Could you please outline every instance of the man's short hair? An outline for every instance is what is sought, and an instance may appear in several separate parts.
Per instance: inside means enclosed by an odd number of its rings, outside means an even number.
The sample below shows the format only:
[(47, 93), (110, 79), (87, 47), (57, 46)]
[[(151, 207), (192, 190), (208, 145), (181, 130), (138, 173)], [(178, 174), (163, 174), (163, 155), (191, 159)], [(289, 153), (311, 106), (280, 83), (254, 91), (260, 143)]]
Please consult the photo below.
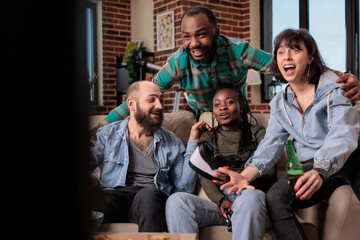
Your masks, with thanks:
[(197, 15), (201, 13), (205, 14), (209, 20), (215, 27), (215, 28), (219, 27), (217, 25), (217, 21), (216, 17), (214, 13), (211, 9), (206, 6), (202, 5), (197, 5), (192, 7), (191, 7), (185, 11), (181, 19), (180, 26), (182, 26), (182, 22), (183, 18), (187, 15), (189, 16), (193, 16)]
[(133, 99), (138, 100), (138, 93), (140, 90), (141, 81), (137, 81), (133, 83), (128, 87), (128, 88), (126, 92), (126, 99), (128, 99), (130, 97), (135, 98)]

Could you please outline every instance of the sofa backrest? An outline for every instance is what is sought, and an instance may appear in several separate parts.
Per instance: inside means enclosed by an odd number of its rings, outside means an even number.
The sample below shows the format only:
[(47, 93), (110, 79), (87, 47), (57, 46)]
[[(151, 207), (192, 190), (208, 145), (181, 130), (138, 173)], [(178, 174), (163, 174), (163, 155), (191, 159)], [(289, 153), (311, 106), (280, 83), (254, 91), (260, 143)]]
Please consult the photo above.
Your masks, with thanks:
[(194, 114), (188, 111), (178, 111), (180, 112), (168, 113), (164, 113), (164, 118), (162, 126), (166, 129), (173, 132), (180, 138), (186, 148), (187, 142), (190, 134), (191, 128), (196, 122), (196, 120)]

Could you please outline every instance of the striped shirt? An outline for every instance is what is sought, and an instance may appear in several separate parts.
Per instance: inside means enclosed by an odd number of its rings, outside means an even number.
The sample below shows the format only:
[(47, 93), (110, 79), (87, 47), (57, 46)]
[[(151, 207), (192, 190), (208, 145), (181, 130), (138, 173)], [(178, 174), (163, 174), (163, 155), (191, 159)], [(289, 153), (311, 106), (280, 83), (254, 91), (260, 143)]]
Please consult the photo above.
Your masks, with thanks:
[[(245, 84), (248, 69), (253, 69), (265, 74), (270, 74), (269, 66), (272, 58), (270, 54), (249, 45), (248, 41), (227, 37), (221, 34), (217, 41), (217, 54), (208, 67), (196, 64), (189, 56), (182, 45), (175, 53), (171, 54), (165, 64), (158, 73), (154, 76), (153, 81), (160, 88), (162, 92), (170, 88), (176, 83), (180, 83), (184, 90), (190, 93), (188, 103), (192, 109), (203, 111), (212, 111), (212, 100), (215, 93), (222, 85), (227, 85), (238, 86), (245, 95)], [(123, 104), (114, 109), (110, 113), (104, 120), (100, 122), (100, 126), (108, 123), (123, 119), (129, 114), (128, 106), (124, 102)]]

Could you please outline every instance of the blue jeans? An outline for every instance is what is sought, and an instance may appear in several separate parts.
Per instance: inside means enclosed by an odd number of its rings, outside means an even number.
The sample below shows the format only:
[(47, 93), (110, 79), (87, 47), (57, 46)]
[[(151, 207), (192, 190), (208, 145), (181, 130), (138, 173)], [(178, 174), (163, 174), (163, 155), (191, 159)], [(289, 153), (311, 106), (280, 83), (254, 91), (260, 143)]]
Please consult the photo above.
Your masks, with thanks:
[[(205, 227), (215, 225), (226, 225), (224, 219), (219, 213), (219, 207), (214, 203), (192, 194), (184, 193), (175, 193), (170, 196), (166, 203), (166, 218), (168, 229), (170, 233), (197, 233), (197, 239), (199, 239), (199, 229)], [(263, 239), (267, 222), (267, 214), (265, 202), (265, 193), (259, 190), (244, 190), (235, 200), (233, 203), (232, 228), (232, 239), (236, 240), (243, 239)]]

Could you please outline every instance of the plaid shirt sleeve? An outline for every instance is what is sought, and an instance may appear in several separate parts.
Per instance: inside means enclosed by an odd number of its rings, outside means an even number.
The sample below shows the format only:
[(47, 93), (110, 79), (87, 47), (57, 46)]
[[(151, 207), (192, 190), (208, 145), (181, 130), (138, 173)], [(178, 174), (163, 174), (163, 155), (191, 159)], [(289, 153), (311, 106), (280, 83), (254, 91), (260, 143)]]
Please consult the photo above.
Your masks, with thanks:
[(125, 119), (128, 115), (129, 117), (129, 110), (127, 105), (126, 102), (117, 107), (112, 110), (107, 117), (102, 120), (99, 124), (101, 126), (103, 126), (116, 121)]
[[(242, 40), (237, 40), (241, 43), (240, 44), (235, 41), (229, 44), (233, 52), (234, 56), (241, 64), (245, 67), (249, 69), (253, 69), (260, 72), (264, 74), (270, 74), (270, 67), (269, 67), (272, 59), (272, 55), (260, 49), (253, 47), (246, 41)], [(233, 43), (235, 42), (236, 44)]]
[(177, 50), (176, 52), (170, 55), (166, 62), (159, 71), (159, 72), (155, 74), (152, 81), (160, 88), (161, 92), (163, 92), (167, 89), (171, 88), (175, 82), (176, 83), (181, 77), (182, 76), (178, 76), (178, 71), (177, 71), (179, 64), (180, 66), (180, 61), (178, 55), (180, 54), (180, 50)]

